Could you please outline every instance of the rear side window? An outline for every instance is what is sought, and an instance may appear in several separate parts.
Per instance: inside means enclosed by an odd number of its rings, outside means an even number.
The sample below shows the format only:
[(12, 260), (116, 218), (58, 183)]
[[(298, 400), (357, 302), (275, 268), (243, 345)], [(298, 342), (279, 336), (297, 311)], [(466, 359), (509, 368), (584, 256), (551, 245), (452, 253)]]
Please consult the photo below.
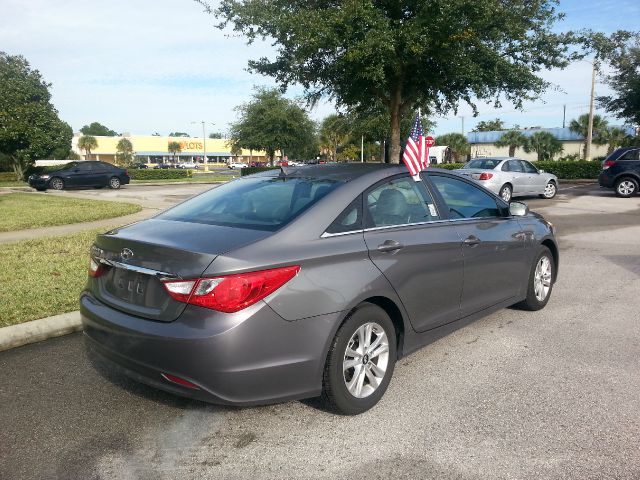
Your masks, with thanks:
[(637, 150), (631, 150), (626, 152), (620, 156), (618, 160), (640, 160), (640, 150), (636, 149)]
[(334, 180), (311, 178), (285, 178), (269, 176), (248, 178), (231, 182), (211, 190), (179, 205), (156, 217), (162, 219), (271, 231), (281, 228), (343, 183)]
[(360, 195), (345, 209), (327, 229), (326, 233), (333, 234), (351, 232), (361, 230), (363, 225), (362, 218), (362, 196)]

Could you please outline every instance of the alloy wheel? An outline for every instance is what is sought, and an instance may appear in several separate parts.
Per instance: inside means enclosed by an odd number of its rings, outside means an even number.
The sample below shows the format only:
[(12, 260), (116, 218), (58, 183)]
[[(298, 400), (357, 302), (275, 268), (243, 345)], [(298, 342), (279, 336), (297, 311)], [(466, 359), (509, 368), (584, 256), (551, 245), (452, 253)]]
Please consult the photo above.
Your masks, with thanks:
[(506, 202), (510, 202), (512, 195), (512, 194), (511, 190), (509, 186), (506, 185), (501, 189), (500, 194), (501, 198)]
[(369, 322), (360, 326), (351, 337), (347, 345), (343, 360), (343, 376), (346, 387), (350, 394), (357, 398), (364, 398), (374, 393), (384, 379), (389, 363), (389, 344), (387, 336), (382, 326), (374, 322)]
[(64, 181), (58, 178), (54, 178), (51, 182), (51, 187), (55, 190), (63, 190), (64, 186)]
[(548, 199), (553, 198), (556, 194), (557, 189), (556, 185), (552, 182), (549, 182), (545, 187), (544, 194), (543, 192), (544, 197)]
[(549, 293), (551, 287), (552, 277), (552, 268), (550, 259), (544, 254), (539, 260), (536, 266), (534, 277), (534, 289), (535, 295), (538, 301), (543, 302)]
[(617, 190), (620, 195), (625, 196), (629, 196), (633, 194), (635, 190), (635, 185), (632, 181), (628, 180), (622, 180), (618, 185)]
[(114, 177), (110, 179), (109, 184), (110, 188), (114, 189), (118, 189), (120, 186), (120, 182), (118, 178)]

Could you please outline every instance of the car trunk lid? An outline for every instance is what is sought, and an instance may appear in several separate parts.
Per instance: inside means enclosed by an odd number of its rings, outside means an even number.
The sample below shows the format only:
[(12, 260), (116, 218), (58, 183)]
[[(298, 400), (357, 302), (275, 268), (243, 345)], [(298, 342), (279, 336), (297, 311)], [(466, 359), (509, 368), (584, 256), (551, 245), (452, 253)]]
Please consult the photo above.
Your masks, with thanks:
[(104, 265), (104, 273), (95, 279), (92, 289), (98, 299), (118, 310), (152, 320), (167, 322), (175, 320), (184, 310), (187, 305), (171, 298), (162, 284), (162, 279), (181, 278), (198, 278), (218, 255), (232, 249), (264, 238), (269, 232), (177, 221), (151, 219), (97, 236), (91, 255)]

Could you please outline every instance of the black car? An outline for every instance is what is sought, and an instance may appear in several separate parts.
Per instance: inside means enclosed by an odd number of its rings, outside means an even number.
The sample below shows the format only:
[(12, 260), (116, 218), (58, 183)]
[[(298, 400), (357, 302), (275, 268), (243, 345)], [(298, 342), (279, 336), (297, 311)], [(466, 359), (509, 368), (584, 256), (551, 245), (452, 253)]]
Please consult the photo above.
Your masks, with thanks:
[(148, 165), (144, 163), (136, 163), (132, 165), (131, 164), (131, 168), (140, 169), (148, 169)]
[(627, 198), (637, 194), (639, 190), (640, 180), (640, 147), (626, 147), (620, 148), (611, 153), (603, 162), (602, 171), (599, 176), (599, 183), (601, 187), (608, 188), (613, 188), (619, 197)]
[(89, 187), (102, 188), (108, 186), (113, 189), (119, 189), (121, 185), (130, 183), (130, 178), (126, 170), (105, 162), (95, 161), (75, 161), (64, 165), (57, 170), (30, 175), (28, 181), (29, 185), (39, 191), (44, 191), (50, 188), (56, 190), (62, 190), (66, 188)]

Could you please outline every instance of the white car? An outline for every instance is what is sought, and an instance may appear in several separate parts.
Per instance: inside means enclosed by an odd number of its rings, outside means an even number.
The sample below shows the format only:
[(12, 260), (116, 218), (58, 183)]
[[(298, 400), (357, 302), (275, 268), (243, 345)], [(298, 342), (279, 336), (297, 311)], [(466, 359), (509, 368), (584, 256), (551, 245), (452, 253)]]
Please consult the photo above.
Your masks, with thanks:
[(555, 197), (559, 184), (556, 176), (538, 169), (531, 163), (521, 159), (509, 157), (494, 157), (492, 158), (482, 158), (471, 160), (461, 169), (456, 170), (458, 173), (473, 179), (481, 185), (497, 194), (508, 203), (512, 197), (518, 196), (537, 195), (547, 199)]
[(199, 164), (198, 164), (194, 162), (186, 162), (181, 164), (182, 168), (187, 169), (199, 169)]
[(228, 164), (228, 168), (232, 169), (236, 169), (247, 168), (248, 166), (248, 165), (244, 163), (239, 163), (231, 162)]

